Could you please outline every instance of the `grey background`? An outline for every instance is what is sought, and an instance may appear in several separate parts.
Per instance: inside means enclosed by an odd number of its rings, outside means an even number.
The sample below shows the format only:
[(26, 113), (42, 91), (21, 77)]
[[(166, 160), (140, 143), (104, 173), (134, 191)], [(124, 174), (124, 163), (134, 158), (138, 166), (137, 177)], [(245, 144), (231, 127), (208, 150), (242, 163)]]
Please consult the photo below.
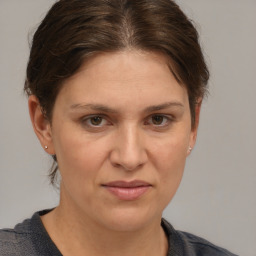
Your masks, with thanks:
[[(203, 237), (240, 255), (247, 256), (256, 256), (256, 166), (255, 162), (256, 148), (256, 102), (255, 98), (256, 92), (255, 76), (256, 70), (256, 0), (178, 0), (183, 9), (197, 24), (201, 37), (202, 44), (211, 70), (210, 95), (203, 105), (197, 145), (188, 160), (183, 181), (175, 197), (164, 213), (165, 217), (178, 229), (185, 230)], [(50, 0), (0, 0), (0, 160), (0, 228), (11, 227), (16, 223), (31, 215), (36, 210), (53, 207), (58, 201), (58, 193), (49, 184), (47, 177), (47, 171), (51, 164), (51, 160), (41, 148), (32, 130), (27, 110), (27, 102), (22, 90), (29, 50), (28, 43), (28, 31), (33, 32), (36, 26), (54, 1)]]

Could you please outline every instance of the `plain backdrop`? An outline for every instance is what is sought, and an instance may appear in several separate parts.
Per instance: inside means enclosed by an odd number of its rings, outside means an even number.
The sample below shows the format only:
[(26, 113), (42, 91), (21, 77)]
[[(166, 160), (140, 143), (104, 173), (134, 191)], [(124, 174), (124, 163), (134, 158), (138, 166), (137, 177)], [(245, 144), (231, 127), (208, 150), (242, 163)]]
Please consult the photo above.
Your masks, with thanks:
[[(201, 36), (201, 41), (211, 73), (210, 86), (210, 95), (203, 105), (197, 145), (188, 159), (184, 176), (182, 183), (175, 197), (164, 213), (165, 217), (178, 229), (194, 233), (207, 239), (240, 255), (247, 256), (256, 256), (256, 102), (255, 98), (256, 94), (256, 0), (179, 0), (178, 2), (184, 10), (195, 23)], [(41, 148), (33, 132), (30, 122), (27, 109), (27, 100), (22, 91), (29, 50), (28, 34), (33, 32), (38, 24), (54, 1), (50, 0), (0, 0), (0, 228), (7, 227), (12, 227), (18, 222), (32, 215), (34, 211), (55, 206), (58, 202), (58, 192), (50, 186), (47, 177), (47, 171), (51, 164), (51, 160)]]

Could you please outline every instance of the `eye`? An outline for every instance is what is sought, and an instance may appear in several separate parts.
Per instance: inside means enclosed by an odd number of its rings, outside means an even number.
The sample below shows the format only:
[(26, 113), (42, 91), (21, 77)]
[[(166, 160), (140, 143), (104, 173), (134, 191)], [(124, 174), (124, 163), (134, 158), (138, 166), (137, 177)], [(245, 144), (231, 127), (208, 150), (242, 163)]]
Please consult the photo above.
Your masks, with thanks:
[(152, 123), (155, 125), (162, 125), (165, 120), (163, 116), (157, 115), (153, 116), (152, 117)]
[(92, 116), (89, 120), (90, 122), (93, 126), (97, 126), (101, 125), (101, 124), (103, 120), (103, 118), (99, 116), (95, 116), (93, 118)]
[(162, 127), (166, 126), (170, 123), (171, 119), (171, 118), (164, 115), (152, 115), (147, 122), (147, 124), (152, 125), (158, 127)]
[(91, 116), (87, 117), (82, 120), (83, 124), (87, 126), (88, 127), (102, 127), (108, 124), (108, 122), (104, 117), (97, 115), (93, 116)]

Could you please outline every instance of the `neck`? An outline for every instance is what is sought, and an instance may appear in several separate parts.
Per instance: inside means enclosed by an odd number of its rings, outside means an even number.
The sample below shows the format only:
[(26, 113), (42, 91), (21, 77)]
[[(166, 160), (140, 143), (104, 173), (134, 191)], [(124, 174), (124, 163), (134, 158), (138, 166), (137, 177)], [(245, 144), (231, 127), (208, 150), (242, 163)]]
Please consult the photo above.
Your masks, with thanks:
[(57, 208), (48, 214), (42, 217), (43, 224), (51, 238), (63, 255), (74, 255), (79, 256), (86, 255), (92, 255), (96, 256), (101, 255), (118, 256), (135, 255), (140, 256), (144, 255), (151, 256), (162, 256), (167, 255), (168, 243), (164, 232), (160, 224), (161, 218), (155, 221), (153, 221), (144, 227), (137, 230), (129, 231), (122, 231), (110, 230), (90, 220), (86, 217), (60, 204)]

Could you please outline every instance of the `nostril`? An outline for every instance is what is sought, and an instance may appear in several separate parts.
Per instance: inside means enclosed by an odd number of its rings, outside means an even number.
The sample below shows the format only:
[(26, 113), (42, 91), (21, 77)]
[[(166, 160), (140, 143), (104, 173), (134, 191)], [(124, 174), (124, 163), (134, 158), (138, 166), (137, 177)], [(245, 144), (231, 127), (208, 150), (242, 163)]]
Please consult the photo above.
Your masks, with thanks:
[(120, 168), (122, 166), (120, 164), (116, 163), (112, 163), (112, 165), (116, 168)]
[(121, 161), (121, 159), (118, 161), (113, 161), (113, 160), (112, 158), (111, 164), (116, 168), (122, 169), (126, 171), (132, 171), (136, 170), (140, 168), (144, 165), (144, 162), (140, 161), (133, 161), (135, 162), (129, 161)]

